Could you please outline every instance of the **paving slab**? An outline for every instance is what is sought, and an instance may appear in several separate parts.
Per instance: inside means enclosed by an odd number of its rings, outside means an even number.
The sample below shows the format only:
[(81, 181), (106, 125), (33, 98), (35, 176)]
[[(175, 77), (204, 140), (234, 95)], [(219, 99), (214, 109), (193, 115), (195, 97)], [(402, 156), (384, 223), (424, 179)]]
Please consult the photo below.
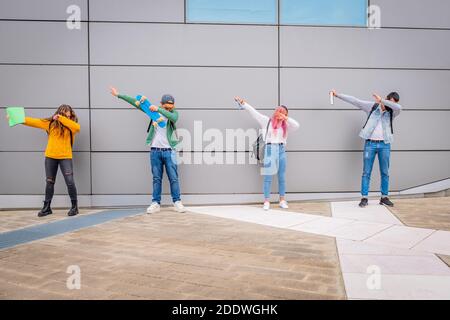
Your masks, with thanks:
[(322, 217), (318, 219), (297, 225), (289, 227), (289, 229), (305, 232), (317, 234), (329, 235), (332, 234), (332, 230), (336, 229), (342, 226), (352, 224), (355, 220), (330, 218), (326, 217)]
[(365, 240), (363, 242), (397, 247), (410, 249), (428, 237), (436, 231), (431, 229), (427, 229), (417, 228), (402, 226), (394, 226)]
[(332, 208), (332, 216), (336, 218), (342, 218), (355, 220), (362, 221), (398, 225), (402, 225), (402, 222), (398, 219), (386, 208), (378, 204), (378, 200), (369, 200), (369, 205), (364, 208), (358, 207), (359, 201), (332, 202), (331, 206)]
[[(416, 275), (382, 275), (380, 278), (380, 289), (375, 289), (374, 283), (372, 279), (373, 275), (365, 273), (343, 273), (347, 296), (350, 299), (366, 299), (401, 300), (450, 300), (450, 276)], [(369, 281), (370, 286), (367, 285)]]
[(450, 255), (450, 231), (444, 231), (438, 230), (430, 236), (417, 244), (412, 249), (419, 250), (423, 250), (445, 255)]
[(440, 259), (434, 255), (428, 256), (416, 256), (412, 255), (408, 256), (376, 255), (356, 255), (345, 254), (340, 255), (341, 269), (343, 273), (366, 273), (368, 269), (372, 266), (378, 267), (382, 275), (390, 274), (403, 275), (425, 275), (450, 276), (450, 268)]
[(392, 227), (392, 225), (363, 221), (355, 221), (350, 224), (347, 224), (340, 227), (331, 231), (329, 234), (339, 239), (343, 239), (356, 240), (362, 241)]
[(224, 218), (247, 222), (259, 224), (268, 226), (284, 228), (297, 225), (318, 219), (324, 219), (320, 216), (298, 213), (294, 213), (286, 211), (272, 209), (268, 211), (265, 211), (261, 208), (250, 206), (218, 206), (216, 207), (190, 207), (187, 209), (191, 212), (199, 213)]
[(375, 244), (358, 241), (349, 240), (345, 239), (336, 239), (336, 242), (339, 249), (339, 254), (360, 255), (372, 255), (395, 256), (423, 256), (425, 257), (434, 256), (432, 253), (425, 251), (405, 249), (389, 246)]

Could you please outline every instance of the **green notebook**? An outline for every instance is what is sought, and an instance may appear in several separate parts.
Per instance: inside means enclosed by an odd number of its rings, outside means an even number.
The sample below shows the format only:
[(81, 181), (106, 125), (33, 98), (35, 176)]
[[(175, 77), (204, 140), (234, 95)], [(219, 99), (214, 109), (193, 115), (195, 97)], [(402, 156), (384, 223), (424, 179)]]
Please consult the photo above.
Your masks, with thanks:
[(18, 124), (22, 124), (25, 123), (25, 109), (22, 107), (7, 107), (6, 110), (7, 114), (9, 117), (9, 126), (12, 127)]

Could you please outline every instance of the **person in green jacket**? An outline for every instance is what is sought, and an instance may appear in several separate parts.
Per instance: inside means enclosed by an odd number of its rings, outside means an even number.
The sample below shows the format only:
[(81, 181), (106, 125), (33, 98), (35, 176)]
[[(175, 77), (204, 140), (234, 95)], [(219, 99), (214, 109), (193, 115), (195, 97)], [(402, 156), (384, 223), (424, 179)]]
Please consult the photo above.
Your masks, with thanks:
[[(178, 176), (175, 148), (179, 141), (176, 132), (176, 123), (179, 117), (178, 111), (175, 108), (175, 100), (172, 95), (166, 94), (162, 96), (160, 106), (151, 105), (150, 110), (159, 113), (166, 122), (166, 126), (159, 126), (157, 122), (151, 121), (146, 142), (151, 148), (150, 155), (151, 166), (153, 178), (153, 197), (151, 205), (147, 209), (147, 213), (154, 213), (160, 211), (163, 171), (165, 166), (169, 178), (171, 194), (174, 205), (174, 209), (179, 212), (186, 212), (181, 200), (181, 195)], [(138, 109), (145, 113), (137, 102), (138, 100), (130, 96), (119, 94), (116, 88), (111, 87), (111, 94), (129, 103)]]

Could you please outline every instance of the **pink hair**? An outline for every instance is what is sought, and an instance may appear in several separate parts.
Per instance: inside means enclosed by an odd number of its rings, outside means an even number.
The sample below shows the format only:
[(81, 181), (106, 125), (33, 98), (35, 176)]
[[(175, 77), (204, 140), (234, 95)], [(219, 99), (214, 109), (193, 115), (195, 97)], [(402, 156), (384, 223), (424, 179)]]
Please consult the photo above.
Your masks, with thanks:
[(276, 108), (274, 113), (272, 116), (271, 121), (274, 132), (279, 128), (281, 127), (283, 130), (283, 137), (286, 138), (287, 132), (287, 121), (283, 120), (281, 121), (276, 118), (277, 113), (284, 111), (285, 112), (288, 110), (285, 108), (280, 106)]

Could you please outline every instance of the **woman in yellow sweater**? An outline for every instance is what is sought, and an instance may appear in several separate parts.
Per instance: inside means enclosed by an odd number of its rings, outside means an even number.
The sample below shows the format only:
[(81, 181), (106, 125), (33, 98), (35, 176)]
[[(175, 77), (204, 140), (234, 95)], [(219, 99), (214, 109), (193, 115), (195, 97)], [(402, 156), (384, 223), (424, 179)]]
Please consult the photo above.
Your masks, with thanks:
[(48, 135), (48, 141), (45, 154), (46, 188), (44, 206), (37, 216), (42, 217), (53, 213), (50, 206), (54, 192), (54, 186), (58, 168), (59, 166), (64, 177), (72, 203), (72, 207), (68, 213), (70, 217), (78, 214), (77, 196), (77, 192), (73, 176), (72, 152), (72, 148), (74, 137), (80, 130), (80, 126), (76, 115), (72, 108), (68, 105), (61, 105), (52, 117), (44, 119), (39, 119), (26, 117), (24, 125), (45, 130)]

